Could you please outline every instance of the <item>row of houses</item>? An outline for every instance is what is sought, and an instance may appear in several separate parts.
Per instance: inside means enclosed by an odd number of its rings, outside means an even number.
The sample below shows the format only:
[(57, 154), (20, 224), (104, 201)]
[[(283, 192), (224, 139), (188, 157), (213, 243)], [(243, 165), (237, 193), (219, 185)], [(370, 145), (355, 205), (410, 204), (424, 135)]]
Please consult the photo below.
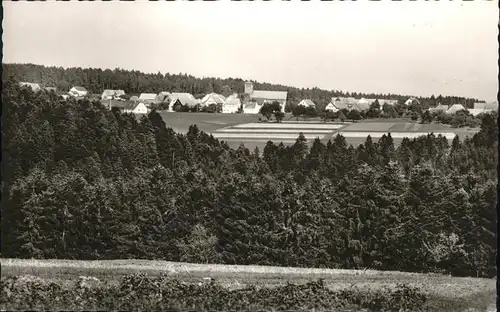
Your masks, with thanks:
[[(356, 99), (353, 97), (335, 97), (331, 99), (329, 104), (325, 107), (325, 111), (337, 112), (343, 109), (350, 111), (352, 110), (365, 111), (369, 110), (372, 103), (378, 101), (381, 107), (385, 104), (391, 105), (392, 106), (397, 104), (398, 100), (388, 99), (368, 99), (366, 98)], [(415, 99), (411, 98), (406, 101), (405, 105), (411, 105), (412, 101), (417, 100)]]
[(241, 110), (245, 114), (258, 114), (262, 106), (267, 103), (279, 102), (282, 112), (285, 111), (287, 96), (287, 92), (279, 91), (272, 91), (254, 90), (252, 82), (245, 82), (245, 90), (241, 99), (237, 92), (227, 97), (220, 94), (214, 93), (209, 93), (200, 99), (196, 99), (191, 93), (180, 93), (163, 91), (157, 94), (153, 93), (142, 93), (138, 96), (133, 96), (127, 101), (123, 101), (124, 90), (105, 90), (101, 97), (102, 103), (110, 108), (116, 107), (125, 112), (139, 113), (149, 109), (154, 105), (159, 105), (163, 104), (169, 112), (177, 111), (177, 106), (186, 106), (189, 108), (193, 108), (197, 106), (201, 108), (215, 105), (218, 111), (225, 113), (236, 113)]
[[(88, 95), (89, 94), (87, 90), (83, 87), (77, 86), (75, 86), (71, 88), (67, 94), (62, 94), (63, 98), (66, 98), (71, 96), (74, 97), (82, 97), (82, 98)], [(58, 88), (54, 87), (46, 87), (48, 86), (43, 87), (39, 84), (37, 83), (25, 82), (19, 82), (20, 87), (21, 86), (30, 87), (34, 93), (43, 90), (56, 92)]]
[(459, 104), (455, 104), (450, 106), (446, 105), (439, 104), (438, 106), (434, 107), (428, 109), (429, 112), (434, 113), (438, 113), (440, 112), (448, 114), (454, 114), (460, 111), (468, 111), (471, 115), (476, 116), (483, 113), (489, 113), (494, 111), (498, 111), (499, 106), (497, 102), (486, 103), (482, 103), (476, 102), (474, 104), (474, 108), (470, 109), (466, 109), (463, 105)]
[[(279, 102), (282, 112), (285, 112), (287, 97), (287, 91), (254, 90), (253, 82), (245, 82), (244, 93), (241, 98), (235, 93), (227, 97), (216, 93), (210, 93), (197, 100), (192, 94), (188, 93), (169, 92), (163, 91), (159, 93), (142, 93), (138, 96), (133, 96), (126, 100), (125, 90), (104, 90), (101, 96), (101, 102), (110, 109), (116, 107), (124, 112), (143, 114), (147, 113), (153, 105), (164, 104), (170, 112), (176, 111), (178, 106), (185, 106), (192, 108), (198, 106), (202, 108), (214, 105), (223, 113), (236, 113), (240, 111), (246, 114), (258, 114), (265, 103)], [(365, 111), (369, 110), (371, 104), (377, 100), (381, 107), (385, 104), (396, 105), (399, 101), (392, 99), (376, 99), (366, 98), (356, 99), (352, 97), (334, 97), (326, 107), (325, 111), (337, 112), (343, 109)], [(452, 114), (465, 109), (471, 114), (475, 116), (493, 111), (498, 111), (498, 103), (474, 103), (474, 109), (467, 109), (460, 104), (456, 104), (449, 106), (440, 104), (428, 110), (431, 112), (441, 112)], [(83, 86), (73, 86), (67, 94), (61, 95), (65, 98), (69, 97), (82, 98), (88, 96), (89, 92)], [(56, 87), (43, 87), (36, 83), (20, 82), (20, 86), (29, 86), (35, 93), (43, 89), (49, 91), (56, 91)], [(316, 108), (316, 104), (311, 99), (304, 99), (297, 105)], [(419, 102), (417, 98), (411, 97), (404, 104), (408, 106)]]
[(37, 83), (23, 82), (19, 82), (20, 86), (26, 86), (31, 88), (33, 92), (37, 92), (42, 90), (51, 91), (56, 91), (56, 88), (54, 87), (45, 87), (39, 86), (41, 85)]

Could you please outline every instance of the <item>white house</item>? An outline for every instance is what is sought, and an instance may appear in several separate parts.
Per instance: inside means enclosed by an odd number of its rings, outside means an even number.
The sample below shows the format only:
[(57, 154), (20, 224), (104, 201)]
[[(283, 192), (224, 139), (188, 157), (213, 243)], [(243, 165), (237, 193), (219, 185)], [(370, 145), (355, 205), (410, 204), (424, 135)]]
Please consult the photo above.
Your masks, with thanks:
[(109, 109), (111, 110), (114, 107), (118, 108), (122, 113), (144, 114), (147, 114), (149, 111), (146, 105), (142, 102), (133, 102), (127, 101), (129, 102), (119, 101), (114, 99), (111, 99), (107, 100), (101, 100), (101, 103)]
[[(287, 91), (273, 91), (253, 90), (253, 82), (245, 82), (245, 95), (246, 101), (249, 105), (252, 102), (256, 102), (259, 106), (263, 106), (264, 103), (272, 103), (276, 101), (280, 104), (281, 110), (284, 114), (286, 103), (287, 95)], [(245, 113), (245, 107), (244, 110)]]
[(222, 107), (222, 112), (225, 113), (237, 113), (239, 109), (241, 106), (241, 102), (237, 94), (232, 94), (226, 98), (226, 100)]
[(304, 99), (297, 105), (299, 106), (310, 107), (315, 108), (316, 106), (316, 105), (312, 100), (308, 99)]
[(474, 103), (474, 109), (492, 110), (494, 110), (498, 111), (499, 107), (499, 105), (497, 102), (481, 103), (478, 102)]
[(491, 110), (479, 109), (467, 109), (467, 111), (468, 111), (470, 115), (475, 116), (477, 116), (483, 113), (487, 113), (491, 112)]
[(216, 105), (220, 105), (222, 106), (225, 102), (225, 97), (219, 94), (215, 93), (210, 93), (206, 95), (201, 99), (200, 105), (204, 107), (207, 107), (214, 104)]
[(338, 112), (339, 110), (334, 104), (330, 102), (325, 108), (325, 112), (326, 111)]
[(148, 109), (144, 103), (134, 103), (136, 104), (132, 104), (122, 109), (122, 112), (125, 113), (142, 114), (146, 114), (148, 113)]
[(464, 107), (460, 104), (455, 104), (451, 106), (446, 112), (448, 114), (453, 114), (457, 113), (457, 112), (462, 110), (466, 110), (465, 107)]
[(262, 109), (263, 104), (261, 105), (260, 106), (258, 102), (252, 102), (243, 105), (243, 113), (246, 114), (259, 114), (261, 107)]
[(76, 97), (83, 97), (88, 95), (88, 91), (83, 87), (79, 86), (75, 86), (71, 88), (68, 94), (71, 96)]

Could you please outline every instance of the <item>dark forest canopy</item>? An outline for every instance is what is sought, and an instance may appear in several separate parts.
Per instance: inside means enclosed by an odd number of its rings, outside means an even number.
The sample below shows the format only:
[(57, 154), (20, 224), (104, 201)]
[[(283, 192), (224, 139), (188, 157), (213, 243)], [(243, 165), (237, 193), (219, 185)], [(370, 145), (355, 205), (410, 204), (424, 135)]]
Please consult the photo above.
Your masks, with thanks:
[[(148, 74), (133, 70), (114, 69), (80, 68), (47, 67), (42, 65), (28, 64), (3, 64), (3, 76), (4, 80), (12, 77), (20, 81), (39, 83), (45, 86), (57, 87), (61, 91), (66, 92), (73, 86), (83, 86), (92, 93), (101, 94), (104, 89), (123, 89), (127, 94), (158, 93), (162, 91), (175, 92), (188, 92), (199, 98), (210, 92), (214, 92), (227, 95), (231, 92), (244, 93), (244, 80), (240, 78), (198, 78), (185, 74), (174, 74), (164, 73)], [(357, 98), (377, 98), (394, 99), (403, 104), (410, 96), (398, 94), (382, 94), (351, 92), (346, 92), (335, 90), (329, 91), (316, 88), (309, 89), (286, 86), (278, 84), (262, 83), (254, 81), (254, 90), (288, 91), (287, 104), (288, 110), (294, 107), (303, 99), (311, 99), (316, 103), (320, 112), (328, 104), (332, 97), (339, 96), (351, 96)], [(450, 105), (458, 103), (463, 104), (468, 108), (472, 108), (474, 103), (480, 100), (453, 96), (433, 96), (427, 97), (417, 97), (424, 107), (435, 106), (439, 103), (446, 105)]]
[(209, 263), (242, 264), (389, 270), (450, 273), (455, 275), (490, 276), (495, 275), (498, 128), (495, 115), (483, 115), (480, 133), (464, 140), (456, 137), (451, 144), (443, 137), (432, 134), (411, 140), (405, 139), (396, 149), (390, 134), (375, 142), (370, 136), (357, 148), (347, 145), (345, 138), (339, 135), (326, 144), (316, 139), (309, 150), (302, 134), (291, 147), (269, 142), (263, 151), (250, 151), (243, 146), (235, 150), (192, 125), (186, 135), (175, 133), (155, 110), (138, 121), (133, 115), (106, 109), (97, 102), (68, 100), (62, 102), (54, 92), (43, 91), (35, 93), (13, 81), (5, 81), (3, 90), (2, 153), (2, 257), (81, 259), (121, 259), (132, 258)]

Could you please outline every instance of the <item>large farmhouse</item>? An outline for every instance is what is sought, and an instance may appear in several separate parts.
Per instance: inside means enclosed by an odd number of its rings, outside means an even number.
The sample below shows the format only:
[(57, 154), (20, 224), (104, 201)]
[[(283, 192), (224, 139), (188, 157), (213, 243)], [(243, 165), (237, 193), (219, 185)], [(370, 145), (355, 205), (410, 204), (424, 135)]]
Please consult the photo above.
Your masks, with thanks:
[(155, 103), (157, 94), (153, 93), (141, 93), (138, 99), (139, 102), (143, 103), (147, 106), (149, 106), (151, 104)]
[(271, 91), (253, 90), (253, 82), (245, 82), (245, 88), (244, 92), (245, 100), (246, 104), (244, 106), (244, 113), (245, 111), (245, 107), (248, 104), (255, 103), (258, 105), (249, 105), (253, 108), (246, 111), (250, 111), (254, 112), (258, 108), (262, 107), (266, 103), (272, 103), (276, 101), (280, 104), (281, 110), (283, 112), (285, 112), (286, 101), (287, 97), (287, 91)]
[(202, 98), (200, 104), (203, 107), (207, 107), (211, 105), (217, 105), (222, 107), (222, 106), (225, 102), (225, 97), (219, 94), (215, 93), (209, 93)]
[(191, 108), (196, 106), (199, 102), (192, 94), (188, 93), (174, 93), (176, 92), (172, 93), (171, 94), (170, 98), (169, 111), (176, 111), (176, 106), (182, 105), (183, 106), (187, 106)]

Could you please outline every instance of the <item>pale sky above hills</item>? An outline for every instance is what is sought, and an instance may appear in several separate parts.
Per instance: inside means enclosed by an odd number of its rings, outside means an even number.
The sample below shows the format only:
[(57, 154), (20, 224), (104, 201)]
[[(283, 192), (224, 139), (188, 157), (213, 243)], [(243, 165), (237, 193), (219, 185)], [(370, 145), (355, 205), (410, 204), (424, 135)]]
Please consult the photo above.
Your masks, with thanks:
[(498, 85), (498, 8), (496, 2), (476, 0), (471, 2), (455, 1), (410, 1), (304, 2), (231, 2), (227, 1), (207, 2), (104, 2), (4, 2), (3, 39), (3, 62), (32, 63), (47, 65), (134, 69), (146, 72), (188, 73), (197, 76), (234, 77), (301, 87), (315, 87), (355, 92), (395, 93), (427, 96), (434, 94), (474, 97), (488, 101), (496, 100)]

